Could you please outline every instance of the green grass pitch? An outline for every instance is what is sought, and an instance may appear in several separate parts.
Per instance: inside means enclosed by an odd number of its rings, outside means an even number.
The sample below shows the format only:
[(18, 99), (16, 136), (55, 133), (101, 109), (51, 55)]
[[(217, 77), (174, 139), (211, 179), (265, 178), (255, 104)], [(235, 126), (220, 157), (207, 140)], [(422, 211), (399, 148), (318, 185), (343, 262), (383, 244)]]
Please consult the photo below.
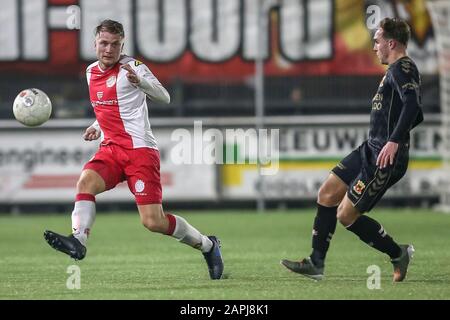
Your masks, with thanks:
[[(247, 211), (182, 212), (178, 213), (204, 233), (218, 235), (222, 241), (222, 250), (225, 266), (225, 279), (214, 281), (209, 280), (206, 265), (200, 252), (178, 242), (172, 238), (149, 232), (142, 226), (137, 212), (131, 213), (98, 214), (88, 245), (88, 255), (83, 261), (75, 262), (65, 255), (49, 247), (43, 238), (43, 230), (48, 229), (63, 233), (70, 233), (70, 215), (46, 215), (0, 216), (0, 299), (163, 299), (168, 300), (239, 299), (248, 300), (347, 299), (450, 299), (450, 215), (440, 214), (425, 210), (374, 210), (372, 214), (399, 243), (413, 243), (417, 249), (406, 282), (392, 284), (392, 267), (387, 257), (364, 244), (339, 224), (328, 255), (324, 281), (316, 282), (285, 270), (279, 263), (281, 258), (297, 259), (310, 253), (310, 239), (314, 210), (273, 211), (263, 214)], [(65, 286), (69, 275), (66, 268), (75, 264), (81, 268), (81, 289), (70, 290)], [(381, 271), (381, 289), (369, 290), (367, 286), (368, 275), (367, 268), (371, 265), (378, 265)]]

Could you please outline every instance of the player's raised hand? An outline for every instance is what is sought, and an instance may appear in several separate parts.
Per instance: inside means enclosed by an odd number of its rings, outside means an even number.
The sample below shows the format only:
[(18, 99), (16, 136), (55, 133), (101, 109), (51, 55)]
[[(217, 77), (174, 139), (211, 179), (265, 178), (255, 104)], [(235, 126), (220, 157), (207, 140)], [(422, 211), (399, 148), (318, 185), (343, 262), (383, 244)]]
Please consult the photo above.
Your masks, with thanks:
[(389, 165), (393, 165), (395, 156), (398, 150), (398, 143), (392, 142), (393, 141), (388, 141), (382, 149), (379, 154), (377, 158), (376, 165), (382, 169), (388, 166)]
[(139, 85), (140, 81), (140, 79), (139, 77), (131, 67), (129, 64), (125, 64), (120, 67), (129, 72), (126, 75), (129, 82), (135, 85)]
[(92, 126), (91, 126), (87, 128), (83, 136), (84, 140), (89, 141), (97, 140), (100, 136), (100, 131), (95, 128)]

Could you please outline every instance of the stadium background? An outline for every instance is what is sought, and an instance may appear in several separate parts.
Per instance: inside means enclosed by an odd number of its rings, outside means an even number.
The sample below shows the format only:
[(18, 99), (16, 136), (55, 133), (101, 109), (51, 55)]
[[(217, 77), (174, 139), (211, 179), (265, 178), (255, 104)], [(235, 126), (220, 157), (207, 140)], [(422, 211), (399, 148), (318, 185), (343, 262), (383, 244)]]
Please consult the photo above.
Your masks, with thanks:
[[(381, 17), (396, 15), (406, 18), (413, 30), (408, 54), (416, 61), (423, 76), (423, 106), (426, 122), (413, 133), (411, 169), (406, 178), (387, 195), (388, 204), (409, 203), (428, 207), (436, 202), (441, 184), (439, 81), (434, 33), (424, 1), (385, 1), (339, 0), (293, 1), (257, 0), (207, 1), (200, 0), (140, 1), (1, 0), (0, 93), (0, 204), (6, 210), (18, 210), (19, 205), (54, 204), (71, 204), (76, 181), (83, 163), (95, 152), (98, 143), (86, 143), (80, 138), (83, 131), (93, 120), (93, 112), (88, 99), (84, 68), (96, 58), (92, 49), (93, 29), (100, 19), (110, 17), (123, 22), (127, 34), (125, 52), (144, 61), (169, 90), (173, 101), (169, 106), (151, 104), (149, 116), (162, 153), (162, 177), (165, 201), (170, 205), (203, 206), (253, 206), (260, 193), (272, 204), (282, 206), (302, 206), (312, 204), (318, 187), (330, 168), (365, 138), (371, 99), (385, 70), (373, 53), (369, 24), (371, 5), (378, 5)], [(280, 172), (259, 182), (256, 166), (251, 164), (213, 164), (175, 165), (169, 158), (175, 143), (170, 135), (176, 128), (185, 128), (193, 134), (194, 120), (202, 120), (203, 129), (251, 128), (255, 126), (256, 64), (259, 58), (264, 60), (263, 85), (265, 128), (280, 128)], [(11, 104), (19, 90), (35, 86), (47, 92), (53, 103), (52, 120), (39, 129), (23, 128), (13, 120)], [(116, 204), (133, 205), (132, 197), (124, 186), (99, 197), (99, 205)], [(235, 159), (251, 159), (239, 139), (223, 142), (223, 152), (235, 152)], [(262, 12), (264, 29), (258, 28), (258, 10)], [(258, 43), (258, 29), (262, 40)]]

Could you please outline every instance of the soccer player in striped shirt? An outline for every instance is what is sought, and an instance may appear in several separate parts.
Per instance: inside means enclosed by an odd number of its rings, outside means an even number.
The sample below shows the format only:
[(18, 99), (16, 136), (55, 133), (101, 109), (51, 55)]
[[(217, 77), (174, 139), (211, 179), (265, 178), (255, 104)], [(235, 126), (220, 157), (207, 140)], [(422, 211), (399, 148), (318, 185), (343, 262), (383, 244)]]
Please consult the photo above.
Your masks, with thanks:
[(48, 230), (43, 235), (51, 246), (75, 259), (80, 260), (85, 257), (87, 240), (94, 222), (96, 209), (95, 204), (95, 196), (114, 187), (119, 183), (126, 180), (130, 190), (134, 195), (142, 223), (150, 231), (168, 235), (202, 252), (207, 263), (211, 279), (221, 279), (223, 271), (223, 263), (220, 250), (220, 241), (214, 236), (205, 236), (181, 217), (164, 211), (162, 205), (162, 191), (160, 179), (160, 157), (156, 140), (151, 129), (148, 114), (146, 98), (162, 103), (170, 103), (170, 95), (144, 63), (122, 54), (125, 36), (122, 24), (112, 20), (105, 20), (95, 30), (95, 48), (98, 61), (88, 66), (86, 73), (91, 104), (95, 111), (96, 121), (85, 132), (84, 139), (89, 141), (98, 139), (103, 131), (104, 137), (95, 156), (85, 164), (77, 185), (77, 193), (72, 218), (73, 233), (67, 237)]

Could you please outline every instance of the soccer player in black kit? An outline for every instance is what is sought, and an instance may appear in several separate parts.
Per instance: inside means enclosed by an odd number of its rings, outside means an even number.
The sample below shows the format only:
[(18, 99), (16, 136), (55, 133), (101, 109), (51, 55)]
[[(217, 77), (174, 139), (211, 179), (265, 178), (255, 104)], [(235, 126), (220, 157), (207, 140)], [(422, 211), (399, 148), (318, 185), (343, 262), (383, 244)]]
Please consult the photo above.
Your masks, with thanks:
[(318, 208), (313, 227), (312, 246), (313, 251), (310, 256), (300, 261), (281, 260), (281, 264), (290, 270), (316, 280), (321, 280), (324, 274), (325, 258), (338, 220), (348, 230), (352, 232), (370, 246), (388, 255), (394, 267), (393, 282), (404, 281), (414, 249), (412, 245), (397, 244), (377, 221), (363, 214), (371, 210), (389, 188), (403, 177), (408, 167), (409, 153), (410, 130), (423, 121), (423, 114), (421, 109), (420, 76), (416, 65), (407, 55), (406, 50), (410, 32), (408, 24), (401, 19), (393, 18), (385, 18), (380, 23), (374, 37), (374, 49), (381, 63), (389, 66), (372, 101), (370, 120), (369, 138), (340, 162), (331, 172), (329, 176), (319, 189), (317, 202)]

